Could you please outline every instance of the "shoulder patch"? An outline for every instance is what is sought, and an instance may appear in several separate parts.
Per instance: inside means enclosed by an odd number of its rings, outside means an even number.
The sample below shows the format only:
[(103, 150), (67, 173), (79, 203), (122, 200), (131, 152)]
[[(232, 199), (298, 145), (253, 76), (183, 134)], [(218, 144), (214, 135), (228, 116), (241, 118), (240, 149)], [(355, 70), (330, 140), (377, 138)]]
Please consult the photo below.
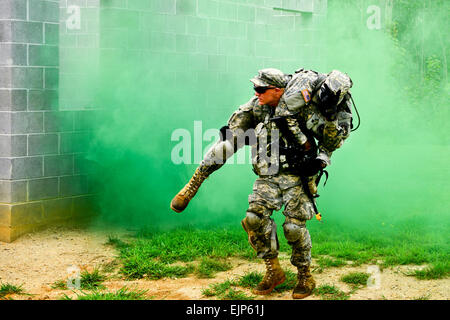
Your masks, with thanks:
[(302, 95), (306, 103), (308, 103), (311, 99), (310, 93), (309, 93), (308, 89), (304, 89), (302, 90), (301, 91)]

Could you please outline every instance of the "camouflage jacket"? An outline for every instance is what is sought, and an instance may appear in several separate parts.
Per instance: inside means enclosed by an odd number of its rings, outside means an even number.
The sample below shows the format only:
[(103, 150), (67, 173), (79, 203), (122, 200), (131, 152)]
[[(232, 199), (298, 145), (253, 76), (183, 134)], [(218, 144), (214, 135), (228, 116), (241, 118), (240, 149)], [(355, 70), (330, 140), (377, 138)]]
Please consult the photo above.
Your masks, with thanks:
[(238, 140), (237, 147), (244, 145), (242, 136), (250, 136), (249, 132), (253, 129), (257, 140), (252, 142), (252, 156), (254, 171), (261, 176), (280, 174), (289, 169), (289, 164), (284, 157), (271, 147), (270, 142), (282, 138), (287, 143), (286, 137), (283, 137), (277, 125), (269, 119), (276, 117), (285, 117), (289, 128), (301, 146), (312, 136), (317, 139), (320, 153), (319, 157), (329, 164), (332, 152), (341, 146), (350, 133), (351, 119), (350, 103), (348, 95), (343, 98), (338, 107), (338, 115), (336, 120), (328, 121), (320, 113), (317, 107), (316, 92), (318, 88), (328, 76), (312, 71), (299, 70), (294, 74), (286, 87), (285, 92), (276, 108), (265, 105), (260, 106), (257, 96), (252, 97), (247, 103), (242, 105), (233, 113), (228, 122), (228, 126)]

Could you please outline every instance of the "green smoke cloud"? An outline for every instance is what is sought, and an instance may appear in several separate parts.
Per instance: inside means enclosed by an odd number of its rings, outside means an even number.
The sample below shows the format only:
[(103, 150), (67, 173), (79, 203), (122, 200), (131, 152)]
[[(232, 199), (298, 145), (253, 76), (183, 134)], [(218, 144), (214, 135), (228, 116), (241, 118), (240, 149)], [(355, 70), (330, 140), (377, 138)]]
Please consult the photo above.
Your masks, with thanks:
[[(404, 1), (395, 1), (390, 22), (383, 14), (380, 29), (368, 29), (367, 24), (369, 3), (362, 1), (328, 1), (328, 11), (321, 30), (314, 34), (321, 42), (321, 60), (302, 46), (295, 53), (274, 49), (280, 42), (297, 43), (304, 35), (295, 30), (290, 33), (263, 33), (271, 59), (253, 58), (251, 48), (247, 58), (222, 55), (197, 54), (193, 48), (192, 38), (144, 30), (129, 23), (132, 16), (114, 16), (116, 24), (128, 26), (120, 31), (113, 29), (103, 30), (100, 54), (101, 74), (96, 92), (96, 105), (105, 110), (92, 126), (96, 128), (89, 158), (99, 164), (95, 183), (100, 186), (101, 220), (139, 227), (154, 226), (165, 228), (187, 224), (210, 225), (237, 223), (244, 215), (254, 179), (250, 164), (228, 164), (209, 178), (185, 212), (176, 215), (169, 208), (170, 199), (186, 184), (197, 165), (174, 164), (171, 160), (172, 149), (179, 142), (171, 140), (172, 133), (179, 128), (188, 130), (194, 139), (194, 120), (201, 120), (203, 129), (220, 128), (239, 105), (245, 103), (253, 94), (249, 80), (262, 67), (275, 67), (287, 72), (303, 67), (325, 72), (337, 69), (349, 74), (354, 83), (352, 93), (361, 117), (361, 126), (332, 157), (329, 181), (324, 189), (321, 185), (318, 204), (326, 220), (350, 225), (371, 227), (374, 232), (384, 223), (420, 222), (431, 227), (439, 224), (448, 230), (449, 158), (449, 142), (445, 127), (448, 122), (448, 42), (446, 14), (449, 4), (445, 1), (424, 2), (420, 5), (412, 5)], [(243, 46), (261, 36), (261, 32), (248, 34), (233, 46)], [(112, 20), (112, 12), (104, 10), (101, 16), (101, 25)], [(206, 51), (216, 44), (205, 38), (201, 44)], [(170, 49), (176, 46), (185, 47), (185, 53), (175, 53)], [(204, 148), (212, 141), (203, 141)], [(115, 45), (126, 41), (125, 46)]]

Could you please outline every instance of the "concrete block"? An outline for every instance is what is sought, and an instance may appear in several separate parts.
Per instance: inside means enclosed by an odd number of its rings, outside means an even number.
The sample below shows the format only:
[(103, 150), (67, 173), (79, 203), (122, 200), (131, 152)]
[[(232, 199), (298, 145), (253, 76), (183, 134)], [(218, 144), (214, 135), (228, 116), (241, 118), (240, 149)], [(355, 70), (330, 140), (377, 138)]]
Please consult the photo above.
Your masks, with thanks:
[(29, 105), (28, 109), (33, 111), (52, 110), (58, 110), (58, 90), (29, 90)]
[(66, 220), (72, 218), (73, 208), (73, 198), (63, 198), (61, 199), (57, 199), (45, 200), (41, 203), (43, 203), (43, 212), (45, 220), (51, 222), (51, 221)]
[[(9, 227), (11, 224), (11, 205), (9, 204), (0, 204), (0, 227)], [(5, 241), (1, 239), (1, 237), (0, 236), (0, 241)]]
[(60, 177), (60, 196), (63, 197), (81, 195), (86, 194), (88, 190), (88, 181), (86, 175), (76, 175), (72, 176), (64, 176)]
[(44, 23), (44, 43), (50, 45), (58, 45), (59, 43), (59, 24), (48, 23)]
[(198, 15), (201, 16), (211, 18), (216, 18), (218, 15), (218, 2), (214, 0), (198, 0)]
[(137, 30), (139, 28), (140, 20), (139, 12), (113, 8), (106, 8), (101, 10), (100, 11), (100, 21), (102, 21), (101, 28), (121, 28)]
[[(44, 156), (44, 176), (49, 177), (49, 176), (74, 175), (74, 155), (70, 154), (71, 155), (60, 155)], [(80, 171), (75, 173), (85, 173)]]
[(195, 0), (177, 0), (176, 3), (176, 14), (179, 15), (191, 15), (195, 16), (197, 13), (197, 1)]
[(53, 112), (44, 112), (44, 132), (57, 132), (72, 131), (74, 128), (74, 112), (70, 111), (57, 111)]
[(0, 43), (0, 66), (23, 66), (27, 65), (27, 50), (26, 45), (22, 44), (10, 44)]
[(87, 131), (95, 129), (98, 125), (98, 124), (101, 119), (102, 115), (105, 111), (103, 110), (83, 110), (79, 111), (74, 111), (74, 130), (77, 131)]
[(43, 112), (11, 112), (11, 129), (9, 133), (15, 134), (36, 133), (43, 133)]
[(192, 34), (205, 35), (208, 33), (208, 19), (206, 19), (195, 17), (188, 17), (186, 18), (187, 32), (188, 34)]
[(88, 150), (91, 136), (89, 132), (75, 132), (71, 133), (61, 133), (60, 138), (60, 154), (75, 153), (85, 152)]
[[(102, 1), (101, 5), (103, 9), (104, 8), (123, 8), (121, 9), (127, 8), (127, 0), (108, 0), (106, 1)], [(139, 0), (137, 1), (130, 1), (130, 2), (129, 6), (133, 9), (139, 9), (144, 8), (144, 4), (147, 3), (148, 8), (150, 5), (148, 0), (146, 1)], [(142, 3), (141, 7), (138, 5)]]
[(26, 43), (30, 43), (39, 44), (43, 42), (43, 24), (39, 22), (19, 21), (12, 21), (4, 20), (0, 22), (0, 42), (9, 42)]
[(197, 39), (195, 36), (189, 35), (176, 35), (176, 51), (178, 52), (191, 53), (197, 52)]
[(11, 222), (10, 227), (16, 227), (26, 225), (39, 225), (44, 222), (43, 217), (43, 208), (42, 203), (38, 202), (28, 203), (15, 204), (11, 205)]
[(152, 4), (153, 6), (152, 10), (159, 13), (170, 14), (176, 14), (176, 4), (177, 0), (153, 0)]
[[(4, 180), (0, 180), (0, 202), (8, 203), (12, 203), (23, 202), (27, 201), (27, 181), (18, 181)], [(2, 219), (1, 216), (1, 211), (0, 214), (0, 220)], [(2, 224), (0, 221), (0, 225)]]
[(29, 20), (47, 22), (55, 22), (55, 23), (59, 22), (59, 3), (57, 2), (37, 0), (29, 1), (29, 10), (28, 8), (29, 16)]
[(10, 112), (0, 112), (0, 134), (10, 134), (11, 132), (11, 126), (12, 128), (11, 121), (12, 123), (11, 117), (12, 113)]
[(0, 111), (23, 111), (27, 109), (27, 90), (2, 89), (0, 89)]
[(57, 154), (59, 147), (59, 139), (58, 134), (29, 134), (28, 137), (28, 156), (40, 155)]
[(237, 20), (237, 5), (233, 3), (223, 2), (219, 2), (218, 10), (220, 15), (221, 20), (222, 19), (231, 20)]
[(255, 8), (251, 6), (238, 6), (237, 11), (237, 19), (243, 21), (253, 23), (255, 22)]
[(28, 181), (28, 201), (33, 201), (58, 197), (59, 190), (59, 182), (57, 177), (52, 178), (34, 179)]
[(27, 156), (27, 135), (11, 135), (7, 134), (5, 135), (0, 135), (0, 155), (3, 157), (12, 157)]
[(22, 157), (18, 158), (0, 158), (0, 179), (7, 179), (14, 180), (35, 178), (42, 177), (43, 171), (43, 161), (42, 157)]
[(28, 61), (30, 66), (59, 66), (59, 50), (58, 46), (42, 45), (29, 45), (28, 54)]
[(26, 20), (27, 12), (27, 0), (3, 0), (1, 1), (0, 2), (0, 19), (9, 19)]
[(2, 74), (2, 77), (0, 77), (0, 88), (14, 88), (21, 89), (30, 88), (28, 89), (37, 88), (43, 88), (43, 68), (14, 67), (0, 67), (0, 74)]
[(186, 32), (186, 22), (188, 17), (181, 15), (167, 15), (166, 18), (166, 24), (165, 29), (164, 27), (165, 32), (172, 33), (181, 34), (185, 34)]
[(97, 172), (99, 168), (99, 163), (95, 161), (89, 159), (87, 153), (82, 153), (84, 154), (75, 154), (74, 157), (74, 173), (77, 174), (92, 174)]
[(44, 71), (44, 88), (49, 89), (58, 89), (59, 83), (59, 69), (57, 68), (45, 68)]

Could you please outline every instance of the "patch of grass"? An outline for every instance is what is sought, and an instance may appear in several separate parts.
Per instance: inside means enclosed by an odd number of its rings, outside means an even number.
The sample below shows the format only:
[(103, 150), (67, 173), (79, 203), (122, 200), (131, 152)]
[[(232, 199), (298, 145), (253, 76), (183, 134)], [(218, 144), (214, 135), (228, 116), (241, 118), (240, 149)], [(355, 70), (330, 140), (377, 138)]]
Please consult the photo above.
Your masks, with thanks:
[(223, 260), (210, 257), (205, 257), (203, 258), (202, 258), (198, 267), (196, 271), (198, 277), (201, 278), (213, 278), (216, 272), (231, 270), (232, 266), (229, 262)]
[(363, 286), (367, 284), (367, 281), (370, 276), (370, 274), (362, 272), (353, 272), (342, 276), (340, 279), (341, 281), (350, 285), (354, 287), (358, 287)]
[(430, 280), (441, 279), (449, 277), (450, 273), (450, 262), (446, 261), (448, 262), (440, 262), (434, 263), (431, 265), (422, 270), (417, 270), (413, 272), (409, 273), (406, 274), (409, 276), (413, 276), (420, 280)]
[(244, 257), (256, 257), (255, 253), (248, 243), (245, 233), (242, 229), (215, 229), (205, 230), (186, 228), (162, 232), (153, 233), (145, 232), (140, 232), (136, 240), (131, 242), (129, 248), (124, 248), (121, 252), (121, 259), (127, 259), (130, 257), (142, 257), (143, 259), (158, 258), (161, 262), (170, 264), (177, 261), (188, 262), (193, 261), (201, 257), (212, 256), (219, 258), (225, 258), (233, 256)]
[(254, 272), (247, 273), (239, 278), (239, 280), (235, 283), (238, 285), (245, 288), (255, 288), (258, 284), (258, 283), (262, 281), (264, 275), (260, 272), (252, 271)]
[[(105, 287), (101, 284), (106, 280), (106, 276), (100, 273), (99, 269), (94, 269), (92, 272), (82, 271), (80, 275), (80, 289), (87, 290), (92, 290), (101, 289)], [(52, 289), (68, 290), (67, 284), (67, 280), (56, 280), (51, 286)]]
[(326, 257), (319, 257), (317, 261), (319, 268), (323, 269), (333, 267), (340, 267), (345, 266), (347, 265), (346, 261), (342, 260), (342, 259)]
[(106, 273), (111, 273), (115, 271), (120, 264), (118, 260), (116, 259), (102, 265), (101, 270)]
[[(148, 290), (132, 290), (128, 288), (124, 287), (114, 292), (108, 292), (96, 291), (89, 293), (77, 294), (77, 300), (145, 300), (145, 294)], [(65, 295), (61, 298), (64, 300), (73, 300), (66, 295)]]
[(324, 284), (314, 289), (313, 294), (321, 297), (322, 300), (347, 300), (350, 296), (333, 285)]
[(130, 245), (117, 237), (118, 236), (111, 235), (108, 236), (108, 241), (104, 244), (107, 245), (113, 246), (119, 249), (125, 248), (129, 246)]
[(51, 286), (52, 289), (64, 290), (68, 290), (66, 281), (62, 280), (58, 280), (54, 282)]
[(94, 269), (92, 272), (84, 271), (81, 272), (80, 277), (81, 277), (80, 281), (81, 289), (88, 290), (93, 290), (105, 287), (101, 283), (106, 280), (106, 276), (100, 273), (99, 269)]
[(252, 300), (256, 297), (248, 295), (244, 292), (234, 288), (239, 284), (235, 281), (227, 280), (225, 282), (213, 284), (209, 286), (209, 288), (201, 290), (204, 296), (211, 297), (215, 296), (221, 300)]
[(129, 279), (133, 279), (148, 278), (154, 280), (168, 277), (169, 278), (181, 278), (186, 276), (194, 271), (194, 267), (192, 265), (182, 266), (173, 266), (154, 260), (142, 260), (141, 258), (137, 258), (133, 259), (132, 258), (125, 260), (124, 264), (120, 271)]
[(13, 294), (23, 294), (24, 292), (22, 286), (16, 286), (8, 283), (4, 283), (0, 285), (0, 299), (3, 299), (5, 296)]

